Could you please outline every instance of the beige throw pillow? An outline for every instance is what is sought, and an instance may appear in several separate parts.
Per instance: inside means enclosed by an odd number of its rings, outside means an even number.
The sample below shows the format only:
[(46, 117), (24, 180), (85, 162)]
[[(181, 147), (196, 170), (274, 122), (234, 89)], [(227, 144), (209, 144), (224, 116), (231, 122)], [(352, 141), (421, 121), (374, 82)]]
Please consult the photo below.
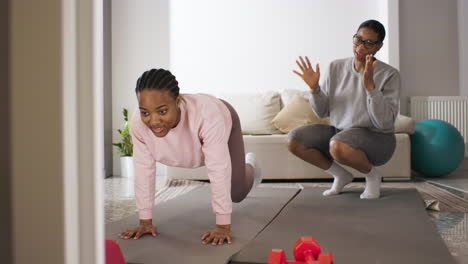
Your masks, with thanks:
[(321, 119), (317, 117), (307, 99), (301, 96), (296, 95), (274, 118), (271, 123), (282, 132), (287, 133), (293, 129), (302, 126), (310, 124), (329, 124), (329, 118), (325, 118)]

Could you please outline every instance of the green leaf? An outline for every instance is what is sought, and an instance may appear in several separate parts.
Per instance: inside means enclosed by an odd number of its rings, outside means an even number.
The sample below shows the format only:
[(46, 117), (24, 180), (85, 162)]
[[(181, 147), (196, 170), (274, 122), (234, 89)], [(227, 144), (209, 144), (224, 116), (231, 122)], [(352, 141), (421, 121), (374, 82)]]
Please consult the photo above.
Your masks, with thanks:
[(133, 156), (133, 146), (132, 139), (130, 133), (130, 123), (128, 120), (128, 110), (124, 108), (123, 109), (123, 114), (125, 122), (123, 129), (118, 129), (118, 131), (121, 137), (121, 142), (119, 143), (113, 143), (114, 146), (118, 148), (119, 153), (123, 156)]
[(128, 121), (128, 110), (124, 108), (123, 110), (124, 120), (127, 121)]

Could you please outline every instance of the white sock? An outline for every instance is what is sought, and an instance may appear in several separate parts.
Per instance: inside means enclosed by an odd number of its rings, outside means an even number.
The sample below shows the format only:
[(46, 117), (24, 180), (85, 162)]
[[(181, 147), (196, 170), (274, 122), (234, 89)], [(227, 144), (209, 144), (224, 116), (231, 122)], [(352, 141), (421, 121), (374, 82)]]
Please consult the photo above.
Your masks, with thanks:
[(331, 188), (323, 192), (323, 196), (335, 195), (339, 194), (347, 184), (351, 183), (353, 181), (353, 177), (352, 174), (342, 167), (337, 163), (333, 161), (331, 166), (328, 170), (324, 171), (330, 174), (331, 174), (334, 178), (333, 184)]
[(253, 187), (251, 188), (254, 188), (261, 183), (262, 180), (261, 169), (257, 160), (254, 153), (250, 152), (248, 153), (247, 153), (245, 158), (246, 162), (246, 164), (250, 164), (254, 169), (254, 176)]
[(380, 192), (381, 178), (382, 178), (380, 174), (375, 168), (376, 167), (372, 167), (370, 172), (366, 174), (365, 173), (366, 185), (364, 192), (360, 195), (361, 200), (362, 199), (376, 199), (380, 197)]

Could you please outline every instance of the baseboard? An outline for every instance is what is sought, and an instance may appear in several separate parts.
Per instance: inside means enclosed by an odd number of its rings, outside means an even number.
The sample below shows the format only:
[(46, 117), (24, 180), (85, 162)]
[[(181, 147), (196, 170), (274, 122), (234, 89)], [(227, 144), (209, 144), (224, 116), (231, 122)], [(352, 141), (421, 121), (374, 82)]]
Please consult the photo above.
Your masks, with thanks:
[(383, 177), (382, 180), (382, 182), (395, 182), (406, 181), (410, 181), (411, 179), (411, 177)]

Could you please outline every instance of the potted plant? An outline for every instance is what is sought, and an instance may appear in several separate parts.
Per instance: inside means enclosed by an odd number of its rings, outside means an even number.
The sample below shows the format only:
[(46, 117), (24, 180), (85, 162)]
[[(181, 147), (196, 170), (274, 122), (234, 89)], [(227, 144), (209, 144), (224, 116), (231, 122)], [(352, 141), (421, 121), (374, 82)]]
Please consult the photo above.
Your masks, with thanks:
[(121, 176), (124, 177), (133, 177), (134, 175), (133, 160), (132, 155), (133, 157), (133, 146), (130, 133), (130, 123), (128, 120), (128, 110), (123, 107), (123, 114), (125, 122), (123, 129), (118, 130), (121, 138), (121, 142), (112, 144), (117, 147), (120, 154)]

